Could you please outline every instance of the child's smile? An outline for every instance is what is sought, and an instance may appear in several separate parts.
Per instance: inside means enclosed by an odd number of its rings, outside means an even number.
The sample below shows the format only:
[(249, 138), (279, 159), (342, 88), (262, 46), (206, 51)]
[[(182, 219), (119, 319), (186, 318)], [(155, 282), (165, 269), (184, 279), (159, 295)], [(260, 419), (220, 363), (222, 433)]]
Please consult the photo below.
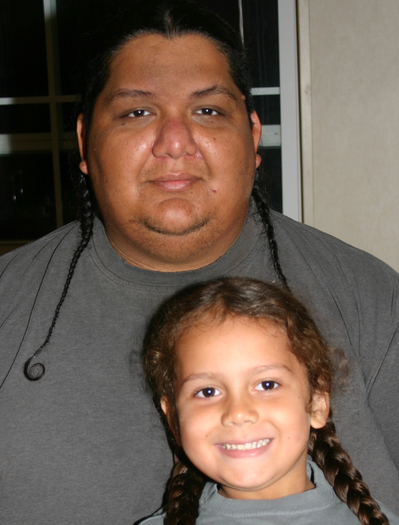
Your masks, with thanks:
[(291, 351), (288, 340), (284, 333), (270, 321), (257, 321), (244, 318), (234, 319), (228, 318), (220, 324), (203, 324), (192, 329), (180, 339), (177, 348), (177, 372), (176, 399), (179, 421), (181, 443), (188, 457), (195, 466), (220, 485), (220, 493), (225, 496), (238, 499), (274, 499), (308, 490), (314, 487), (306, 475), (306, 462), (310, 425), (318, 428), (324, 425), (326, 419), (317, 412), (310, 414), (309, 389), (305, 370)]
[(251, 443), (247, 443), (241, 444), (242, 443), (234, 444), (223, 444), (222, 447), (224, 450), (233, 451), (237, 450), (238, 451), (244, 451), (248, 452), (253, 450), (262, 448), (266, 446), (270, 441), (270, 439), (264, 439), (256, 441), (255, 441)]

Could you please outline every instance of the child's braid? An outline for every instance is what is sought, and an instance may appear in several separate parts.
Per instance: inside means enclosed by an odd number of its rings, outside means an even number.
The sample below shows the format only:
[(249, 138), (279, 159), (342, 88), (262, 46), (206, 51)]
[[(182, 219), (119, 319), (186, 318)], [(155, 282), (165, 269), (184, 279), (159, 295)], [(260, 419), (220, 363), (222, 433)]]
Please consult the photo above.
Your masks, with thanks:
[(199, 501), (206, 479), (201, 473), (191, 466), (187, 466), (184, 461), (177, 458), (167, 490), (167, 502), (165, 522), (166, 525), (195, 525), (198, 515), (199, 505)]
[(333, 487), (337, 495), (352, 511), (358, 518), (362, 525), (390, 525), (387, 518), (371, 495), (368, 487), (362, 480), (362, 476), (354, 466), (348, 454), (344, 451), (338, 438), (335, 433), (335, 426), (331, 418), (331, 412), (327, 422), (323, 428), (316, 430), (312, 429), (309, 444), (309, 452), (315, 462), (323, 471), (326, 478)]

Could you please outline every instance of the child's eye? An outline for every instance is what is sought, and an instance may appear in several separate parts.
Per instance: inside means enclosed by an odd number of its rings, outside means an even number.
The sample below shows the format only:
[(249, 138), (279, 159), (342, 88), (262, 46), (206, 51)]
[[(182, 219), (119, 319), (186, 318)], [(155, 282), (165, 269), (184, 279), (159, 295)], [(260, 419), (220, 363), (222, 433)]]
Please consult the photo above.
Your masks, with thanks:
[(213, 397), (219, 395), (220, 395), (221, 392), (218, 389), (210, 387), (206, 387), (208, 388), (201, 389), (198, 393), (197, 391), (196, 397), (201, 397), (206, 398)]
[(216, 110), (209, 108), (202, 108), (200, 109), (195, 111), (196, 114), (207, 116), (215, 116), (219, 114)]
[(150, 112), (143, 109), (140, 109), (133, 111), (126, 115), (129, 117), (133, 117), (134, 118), (146, 116), (150, 115)]
[(255, 387), (255, 390), (262, 391), (267, 391), (272, 390), (278, 387), (279, 385), (277, 382), (273, 381), (264, 381), (260, 383)]

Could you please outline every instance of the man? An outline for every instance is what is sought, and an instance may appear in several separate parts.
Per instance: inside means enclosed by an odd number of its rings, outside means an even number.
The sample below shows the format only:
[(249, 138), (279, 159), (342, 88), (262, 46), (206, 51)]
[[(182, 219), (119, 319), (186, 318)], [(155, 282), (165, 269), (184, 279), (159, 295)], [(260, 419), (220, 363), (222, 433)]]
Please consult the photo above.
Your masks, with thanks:
[[(186, 285), (225, 275), (244, 275), (286, 283), (316, 311), (328, 343), (344, 348), (351, 367), (346, 394), (333, 401), (339, 436), (378, 499), (397, 511), (399, 449), (398, 445), (399, 415), (395, 398), (399, 368), (397, 325), (398, 276), (381, 262), (326, 235), (269, 212), (262, 196), (262, 180), (254, 173), (260, 162), (257, 152), (261, 128), (250, 97), (247, 65), (239, 38), (222, 21), (194, 6), (172, 2), (175, 7), (146, 8), (120, 19), (116, 39), (102, 42), (103, 47), (88, 64), (77, 130), (81, 160), (78, 180), (83, 200), (81, 230), (73, 223), (2, 259), (0, 284), (3, 300), (0, 316), (1, 338), (0, 522), (6, 524), (131, 523), (159, 507), (172, 460), (159, 420), (143, 382), (140, 361), (141, 341), (150, 317), (163, 300)], [(88, 178), (93, 188), (96, 205), (87, 186)]]

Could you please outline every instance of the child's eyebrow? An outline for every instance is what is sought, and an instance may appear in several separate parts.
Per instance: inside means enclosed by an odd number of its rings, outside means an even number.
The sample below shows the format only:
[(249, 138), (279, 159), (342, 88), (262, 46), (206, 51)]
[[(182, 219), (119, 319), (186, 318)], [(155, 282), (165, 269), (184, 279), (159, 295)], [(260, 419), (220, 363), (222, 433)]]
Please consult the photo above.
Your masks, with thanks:
[[(286, 371), (292, 374), (292, 370), (288, 366), (280, 364), (270, 364), (268, 365), (263, 365), (257, 366), (247, 370), (246, 371), (248, 375), (255, 375), (268, 372), (275, 370), (281, 370)], [(226, 376), (223, 374), (216, 374), (212, 372), (203, 372), (191, 374), (182, 381), (181, 386), (188, 382), (199, 380), (221, 380)]]
[(211, 372), (205, 372), (201, 373), (191, 374), (183, 380), (181, 384), (183, 385), (188, 382), (206, 379), (204, 380), (213, 379), (222, 379), (224, 376), (220, 374), (215, 374)]
[(257, 373), (267, 372), (273, 370), (279, 369), (287, 371), (292, 374), (292, 372), (291, 368), (286, 365), (280, 364), (272, 364), (270, 365), (266, 365), (258, 366), (253, 369), (252, 368), (252, 372)]

